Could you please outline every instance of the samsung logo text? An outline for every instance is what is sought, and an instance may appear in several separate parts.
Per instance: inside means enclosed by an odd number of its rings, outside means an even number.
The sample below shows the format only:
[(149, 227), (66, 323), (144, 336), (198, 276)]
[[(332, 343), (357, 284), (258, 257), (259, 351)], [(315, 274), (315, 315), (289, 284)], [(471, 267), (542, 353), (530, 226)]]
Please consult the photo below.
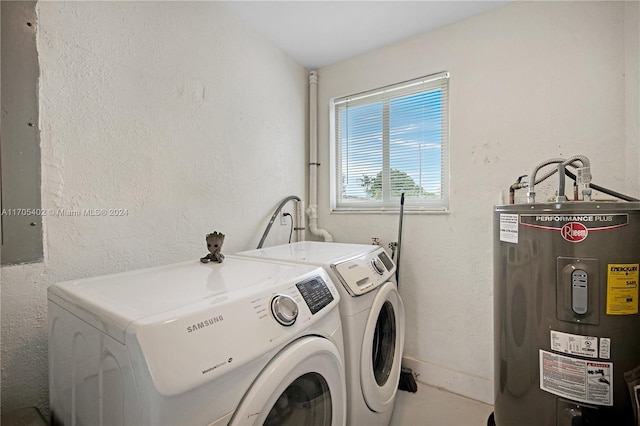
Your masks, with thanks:
[(205, 320), (189, 326), (187, 328), (187, 332), (190, 333), (194, 332), (223, 321), (224, 319), (222, 315), (217, 315), (219, 316), (212, 317)]

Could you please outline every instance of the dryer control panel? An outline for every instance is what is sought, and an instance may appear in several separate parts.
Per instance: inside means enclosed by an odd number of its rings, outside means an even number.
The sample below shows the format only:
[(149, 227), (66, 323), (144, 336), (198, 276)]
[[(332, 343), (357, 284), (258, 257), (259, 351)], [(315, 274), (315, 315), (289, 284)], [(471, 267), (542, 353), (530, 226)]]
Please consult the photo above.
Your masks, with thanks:
[(335, 264), (331, 265), (331, 267), (350, 294), (354, 296), (359, 296), (375, 289), (386, 282), (392, 279), (396, 268), (395, 264), (389, 257), (382, 247), (375, 251)]

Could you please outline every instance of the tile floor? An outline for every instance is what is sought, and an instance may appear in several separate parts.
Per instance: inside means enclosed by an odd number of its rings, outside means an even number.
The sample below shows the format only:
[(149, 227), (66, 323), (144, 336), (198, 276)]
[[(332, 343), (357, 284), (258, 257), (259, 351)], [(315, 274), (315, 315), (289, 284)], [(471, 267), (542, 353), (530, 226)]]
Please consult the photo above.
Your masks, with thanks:
[(394, 412), (389, 426), (487, 426), (487, 419), (493, 410), (493, 406), (429, 386), (418, 382), (418, 390), (415, 394), (398, 390)]

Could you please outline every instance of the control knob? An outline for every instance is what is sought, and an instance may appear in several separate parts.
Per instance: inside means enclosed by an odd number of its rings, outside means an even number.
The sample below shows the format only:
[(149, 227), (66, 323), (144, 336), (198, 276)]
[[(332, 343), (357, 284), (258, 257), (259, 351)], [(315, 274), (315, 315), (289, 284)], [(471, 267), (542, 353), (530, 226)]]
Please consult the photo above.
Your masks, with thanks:
[(298, 308), (296, 302), (290, 296), (284, 295), (276, 295), (271, 302), (271, 310), (277, 322), (284, 326), (290, 326), (294, 324), (298, 315)]
[(371, 259), (371, 264), (373, 268), (379, 275), (383, 275), (386, 271), (384, 264), (379, 258), (376, 257)]

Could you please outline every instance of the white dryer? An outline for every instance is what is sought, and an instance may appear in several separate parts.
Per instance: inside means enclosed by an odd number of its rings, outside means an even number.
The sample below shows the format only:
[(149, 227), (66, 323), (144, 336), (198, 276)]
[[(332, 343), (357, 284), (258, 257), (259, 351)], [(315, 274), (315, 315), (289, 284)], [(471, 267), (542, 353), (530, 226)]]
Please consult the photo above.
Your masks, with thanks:
[(312, 242), (299, 242), (237, 253), (233, 256), (267, 259), (321, 266), (331, 275), (341, 294), (340, 307), (344, 337), (348, 400), (347, 424), (351, 426), (363, 426), (388, 425), (393, 409), (400, 375), (405, 331), (405, 311), (394, 280), (395, 265), (381, 246), (353, 244)]
[(227, 258), (222, 264), (194, 261), (131, 272), (67, 282), (51, 286), (48, 290), (50, 390), (52, 424), (79, 425), (320, 425), (343, 426), (346, 420), (346, 390), (343, 357), (343, 339), (338, 307), (340, 294), (323, 268), (246, 259)]

